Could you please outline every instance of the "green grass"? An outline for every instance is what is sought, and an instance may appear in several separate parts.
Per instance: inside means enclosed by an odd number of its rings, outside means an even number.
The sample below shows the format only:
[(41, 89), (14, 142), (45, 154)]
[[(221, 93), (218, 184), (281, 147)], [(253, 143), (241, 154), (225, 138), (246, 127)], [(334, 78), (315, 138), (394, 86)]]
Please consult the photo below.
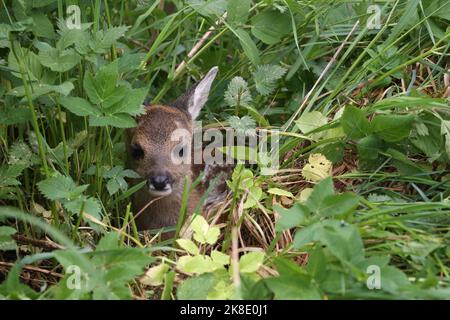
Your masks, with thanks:
[[(450, 262), (450, 131), (448, 62), (450, 38), (448, 23), (450, 5), (445, 1), (379, 1), (381, 29), (367, 29), (367, 3), (356, 2), (214, 0), (206, 1), (75, 1), (45, 1), (40, 8), (30, 1), (2, 1), (0, 16), (0, 275), (0, 297), (11, 299), (182, 299), (187, 297), (202, 299), (449, 299)], [(133, 126), (145, 97), (154, 103), (170, 103), (216, 64), (220, 70), (200, 119), (209, 127), (230, 126), (237, 130), (253, 129), (279, 132), (281, 168), (272, 176), (261, 175), (261, 167), (244, 168), (239, 165), (229, 183), (229, 197), (208, 212), (208, 219), (191, 221), (194, 238), (182, 234), (182, 222), (175, 227), (177, 238), (162, 241), (157, 231), (146, 235), (137, 233), (130, 196), (145, 184), (130, 185), (137, 174), (126, 168), (124, 130)], [(82, 30), (70, 30), (63, 22), (68, 4), (80, 5)], [(378, 268), (382, 288), (369, 290), (366, 283), (374, 277), (369, 266)], [(309, 161), (311, 154), (322, 154), (328, 166)], [(33, 276), (29, 280), (20, 278), (23, 268)], [(183, 219), (189, 191), (186, 187), (182, 215)], [(39, 290), (43, 281), (49, 285), (43, 292)]]

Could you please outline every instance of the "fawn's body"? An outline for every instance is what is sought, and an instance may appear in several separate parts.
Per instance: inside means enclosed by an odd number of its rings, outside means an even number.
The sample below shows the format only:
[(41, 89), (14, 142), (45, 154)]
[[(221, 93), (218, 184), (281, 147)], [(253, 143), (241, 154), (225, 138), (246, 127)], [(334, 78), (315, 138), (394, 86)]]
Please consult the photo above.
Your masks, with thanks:
[[(169, 226), (176, 225), (182, 200), (185, 176), (191, 184), (197, 177), (202, 168), (202, 164), (192, 164), (192, 161), (178, 161), (192, 156), (191, 145), (193, 129), (193, 123), (207, 99), (211, 85), (217, 73), (217, 67), (213, 67), (203, 79), (186, 93), (169, 106), (161, 105), (146, 106), (146, 113), (137, 119), (138, 126), (127, 131), (127, 143), (128, 151), (131, 156), (131, 165), (135, 171), (139, 173), (141, 177), (147, 180), (147, 186), (136, 193), (133, 200), (136, 213), (146, 206), (148, 207), (135, 219), (140, 230), (153, 229)], [(203, 190), (200, 186), (189, 194), (188, 205), (188, 214), (192, 213), (199, 202)]]

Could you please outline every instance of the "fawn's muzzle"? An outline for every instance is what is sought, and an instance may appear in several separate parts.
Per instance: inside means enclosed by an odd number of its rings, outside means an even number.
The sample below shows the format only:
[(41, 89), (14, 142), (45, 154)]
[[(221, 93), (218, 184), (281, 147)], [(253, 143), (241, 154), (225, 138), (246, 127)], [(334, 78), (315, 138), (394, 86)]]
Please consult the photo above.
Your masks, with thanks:
[(170, 175), (165, 173), (159, 173), (154, 175), (153, 175), (148, 179), (148, 183), (149, 191), (152, 194), (156, 196), (162, 196), (170, 194), (172, 191), (172, 179)]

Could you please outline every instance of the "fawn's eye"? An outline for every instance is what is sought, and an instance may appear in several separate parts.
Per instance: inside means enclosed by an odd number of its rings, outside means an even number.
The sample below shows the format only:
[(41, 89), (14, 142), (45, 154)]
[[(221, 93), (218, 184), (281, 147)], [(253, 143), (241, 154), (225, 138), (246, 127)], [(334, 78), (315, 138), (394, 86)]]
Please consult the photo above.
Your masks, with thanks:
[(138, 144), (131, 144), (131, 154), (134, 159), (139, 159), (143, 157), (144, 155), (144, 151), (140, 145)]
[(181, 148), (179, 151), (179, 157), (182, 158), (184, 154), (184, 148)]

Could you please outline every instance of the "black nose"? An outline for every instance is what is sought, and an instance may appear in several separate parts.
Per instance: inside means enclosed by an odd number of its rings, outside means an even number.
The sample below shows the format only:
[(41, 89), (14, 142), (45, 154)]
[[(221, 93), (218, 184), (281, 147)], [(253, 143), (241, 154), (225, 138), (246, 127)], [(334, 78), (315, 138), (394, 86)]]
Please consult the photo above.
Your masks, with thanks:
[(170, 184), (170, 179), (168, 175), (160, 174), (162, 175), (157, 175), (150, 177), (149, 181), (154, 188), (159, 191), (165, 190), (167, 185)]

